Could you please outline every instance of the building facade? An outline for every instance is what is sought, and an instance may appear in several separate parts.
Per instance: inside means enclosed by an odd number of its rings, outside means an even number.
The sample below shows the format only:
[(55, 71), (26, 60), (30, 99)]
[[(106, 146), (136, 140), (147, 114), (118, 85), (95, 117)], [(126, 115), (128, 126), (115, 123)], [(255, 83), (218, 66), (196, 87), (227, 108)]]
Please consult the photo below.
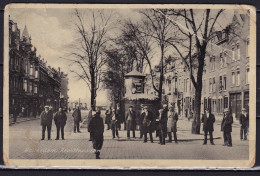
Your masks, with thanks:
[(45, 105), (52, 105), (55, 111), (60, 104), (61, 82), (61, 75), (62, 75), (60, 71), (48, 66), (46, 61), (39, 56), (37, 56), (37, 50), (32, 44), (26, 25), (23, 31), (22, 36), (20, 36), (20, 30), (17, 25), (18, 24), (9, 19), (9, 107), (10, 117), (14, 115), (23, 117), (22, 116), (26, 117), (39, 115)]
[[(205, 108), (209, 108), (211, 112), (217, 115), (222, 115), (224, 108), (229, 108), (231, 111), (234, 118), (238, 118), (242, 108), (248, 109), (249, 99), (249, 80), (248, 76), (250, 71), (249, 62), (250, 53), (248, 52), (249, 46), (249, 16), (246, 14), (240, 14), (235, 11), (233, 18), (232, 23), (221, 31), (215, 31), (216, 35), (211, 40), (208, 45), (204, 68), (202, 87), (201, 112), (202, 114)], [(189, 113), (194, 110), (195, 89), (189, 75), (191, 73), (185, 67), (181, 59), (176, 58), (172, 58), (170, 62), (168, 62), (165, 68), (163, 87), (163, 98), (168, 101), (168, 103), (178, 107), (179, 114), (188, 117)], [(159, 74), (155, 74), (156, 80), (159, 78)], [(194, 68), (194, 77), (196, 74), (196, 68)], [(152, 90), (146, 90), (146, 92), (155, 92)], [(151, 78), (147, 83), (151, 84)], [(156, 72), (157, 68), (153, 70)]]

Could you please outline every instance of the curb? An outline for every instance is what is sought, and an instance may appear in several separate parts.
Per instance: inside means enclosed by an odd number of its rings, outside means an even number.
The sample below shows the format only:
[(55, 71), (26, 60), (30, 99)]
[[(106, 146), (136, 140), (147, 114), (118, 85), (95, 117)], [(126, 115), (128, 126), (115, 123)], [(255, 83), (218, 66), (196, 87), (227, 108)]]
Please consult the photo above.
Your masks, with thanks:
[(9, 122), (9, 126), (11, 126), (15, 124), (18, 124), (23, 122), (35, 120), (40, 119), (40, 117), (35, 117), (37, 118), (24, 119), (20, 121), (14, 122)]

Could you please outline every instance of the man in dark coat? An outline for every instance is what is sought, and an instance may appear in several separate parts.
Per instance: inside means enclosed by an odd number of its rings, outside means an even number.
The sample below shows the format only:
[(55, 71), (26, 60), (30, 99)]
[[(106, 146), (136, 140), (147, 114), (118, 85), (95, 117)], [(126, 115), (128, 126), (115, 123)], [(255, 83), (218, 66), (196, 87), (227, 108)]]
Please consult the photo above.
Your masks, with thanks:
[(42, 134), (42, 139), (40, 140), (44, 140), (45, 138), (45, 133), (47, 127), (48, 139), (49, 140), (51, 140), (51, 131), (52, 121), (53, 117), (49, 110), (49, 106), (45, 106), (45, 110), (41, 113), (40, 118), (41, 118)]
[(204, 138), (204, 142), (203, 145), (206, 145), (207, 143), (207, 135), (209, 132), (210, 140), (211, 145), (214, 145), (213, 138), (213, 132), (214, 130), (213, 125), (215, 121), (215, 116), (211, 113), (210, 113), (208, 109), (205, 109), (205, 112), (202, 116), (201, 122), (203, 123)]
[(241, 125), (240, 132), (240, 138), (242, 141), (244, 136), (244, 140), (247, 140), (247, 136), (249, 127), (249, 116), (245, 108), (242, 108), (242, 112), (240, 116), (240, 119), (239, 120)]
[(81, 112), (79, 106), (76, 108), (75, 109), (73, 113), (72, 112), (72, 116), (74, 119), (74, 133), (78, 132), (79, 133), (80, 133), (79, 124), (82, 120), (81, 117)]
[(65, 113), (60, 106), (58, 113), (57, 111), (54, 116), (54, 120), (57, 130), (57, 135), (55, 140), (59, 140), (59, 135), (61, 130), (61, 136), (63, 141), (64, 139), (64, 126), (66, 125), (67, 117)]
[(151, 143), (153, 143), (153, 137), (152, 135), (153, 131), (153, 127), (154, 119), (152, 114), (149, 110), (148, 112), (148, 107), (146, 107), (148, 106), (144, 107), (144, 113), (142, 113), (142, 116), (144, 116), (140, 119), (143, 119), (142, 123), (143, 127), (144, 139), (144, 143), (148, 142), (147, 141), (147, 133), (149, 133)]
[(223, 147), (224, 146), (227, 146), (232, 147), (232, 140), (231, 135), (232, 129), (233, 117), (231, 113), (230, 113), (228, 108), (225, 108), (224, 110), (224, 114), (223, 119), (221, 125), (221, 131), (223, 131), (224, 143)]
[(165, 139), (167, 136), (167, 127), (168, 111), (168, 107), (167, 109), (163, 108), (165, 109), (160, 109), (159, 112), (159, 120), (158, 118), (159, 126), (159, 140), (160, 140), (159, 144), (164, 145), (165, 145)]
[(117, 138), (119, 138), (118, 127), (119, 129), (120, 120), (118, 114), (116, 113), (116, 109), (113, 109), (111, 117), (111, 127), (113, 139), (114, 139), (116, 134)]
[(125, 122), (124, 121), (123, 117), (122, 117), (120, 105), (119, 103), (116, 104), (116, 108), (115, 112), (118, 120), (117, 121), (118, 130), (120, 131), (121, 129), (121, 123)]
[(133, 138), (135, 138), (135, 134), (136, 122), (136, 114), (134, 110), (133, 111), (133, 107), (132, 104), (129, 108), (128, 112), (126, 114), (126, 119), (125, 117), (126, 122), (126, 126), (127, 134), (128, 139), (130, 139), (130, 130), (134, 131), (133, 132)]
[(111, 106), (106, 110), (105, 115), (106, 115), (105, 120), (105, 124), (107, 124), (107, 130), (111, 129), (110, 128), (111, 120), (112, 111)]
[(100, 159), (100, 151), (102, 147), (104, 138), (103, 135), (104, 131), (104, 127), (103, 120), (100, 116), (100, 112), (99, 109), (91, 120), (89, 124), (89, 130), (91, 134), (92, 137), (93, 149), (95, 149), (96, 159)]

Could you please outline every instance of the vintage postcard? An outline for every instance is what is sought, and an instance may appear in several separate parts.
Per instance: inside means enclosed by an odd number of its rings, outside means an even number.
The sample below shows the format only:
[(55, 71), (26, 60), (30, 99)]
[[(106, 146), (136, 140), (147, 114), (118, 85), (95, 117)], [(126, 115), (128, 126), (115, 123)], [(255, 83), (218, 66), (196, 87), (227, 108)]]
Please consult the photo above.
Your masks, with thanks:
[(157, 169), (192, 168), (247, 168), (255, 164), (256, 134), (256, 11), (252, 5), (198, 5), (98, 4), (10, 4), (5, 7), (4, 42), (4, 118), (3, 149), (5, 165), (13, 167), (55, 167), (114, 168), (153, 168)]

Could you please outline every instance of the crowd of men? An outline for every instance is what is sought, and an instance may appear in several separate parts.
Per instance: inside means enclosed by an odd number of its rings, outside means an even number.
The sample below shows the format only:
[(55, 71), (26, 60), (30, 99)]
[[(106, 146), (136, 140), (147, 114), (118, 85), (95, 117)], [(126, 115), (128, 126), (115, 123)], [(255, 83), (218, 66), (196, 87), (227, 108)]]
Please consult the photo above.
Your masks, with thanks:
[[(159, 145), (165, 145), (167, 136), (170, 144), (173, 138), (175, 143), (178, 143), (177, 134), (177, 127), (178, 115), (176, 107), (172, 106), (168, 107), (168, 105), (164, 104), (162, 109), (159, 109), (158, 113), (156, 114), (149, 110), (149, 106), (142, 106), (140, 116), (135, 112), (134, 108), (131, 104), (124, 116), (125, 127), (128, 139), (130, 140), (130, 135), (132, 131), (132, 137), (136, 139), (136, 132), (138, 126), (140, 133), (139, 137), (145, 144), (148, 140), (148, 133), (151, 144), (154, 142), (153, 135), (154, 131), (159, 138)], [(42, 129), (42, 136), (41, 140), (45, 140), (45, 133), (47, 128), (48, 140), (51, 140), (51, 132), (52, 122), (54, 119), (57, 131), (56, 140), (60, 140), (60, 132), (61, 134), (61, 139), (64, 140), (64, 128), (66, 124), (67, 118), (65, 111), (60, 107), (58, 111), (54, 113), (52, 108), (45, 106), (44, 111), (40, 114)], [(96, 110), (90, 109), (87, 119), (87, 126), (90, 137), (89, 141), (92, 141), (93, 145), (93, 149), (95, 149), (96, 158), (99, 159), (100, 153), (103, 144), (104, 136), (103, 138), (104, 128), (103, 118), (99, 115), (101, 114), (100, 110), (94, 111)], [(117, 104), (116, 108), (112, 109), (110, 106), (105, 113), (105, 124), (107, 124), (107, 130), (112, 130), (112, 139), (119, 138), (119, 133), (121, 126), (121, 120), (122, 115), (120, 110), (120, 106)], [(203, 145), (207, 144), (207, 137), (209, 134), (210, 145), (214, 145), (213, 137), (215, 117), (210, 111), (209, 109), (206, 109), (201, 119), (202, 124), (203, 122), (204, 140)], [(231, 135), (232, 129), (233, 117), (228, 108), (224, 110), (223, 118), (221, 124), (221, 131), (223, 132), (224, 146), (232, 147), (232, 139)], [(241, 140), (246, 140), (249, 132), (249, 114), (244, 107), (240, 116), (241, 131), (240, 134)], [(81, 133), (79, 125), (82, 120), (80, 107), (78, 107), (73, 110), (72, 116), (74, 120), (74, 133)]]

